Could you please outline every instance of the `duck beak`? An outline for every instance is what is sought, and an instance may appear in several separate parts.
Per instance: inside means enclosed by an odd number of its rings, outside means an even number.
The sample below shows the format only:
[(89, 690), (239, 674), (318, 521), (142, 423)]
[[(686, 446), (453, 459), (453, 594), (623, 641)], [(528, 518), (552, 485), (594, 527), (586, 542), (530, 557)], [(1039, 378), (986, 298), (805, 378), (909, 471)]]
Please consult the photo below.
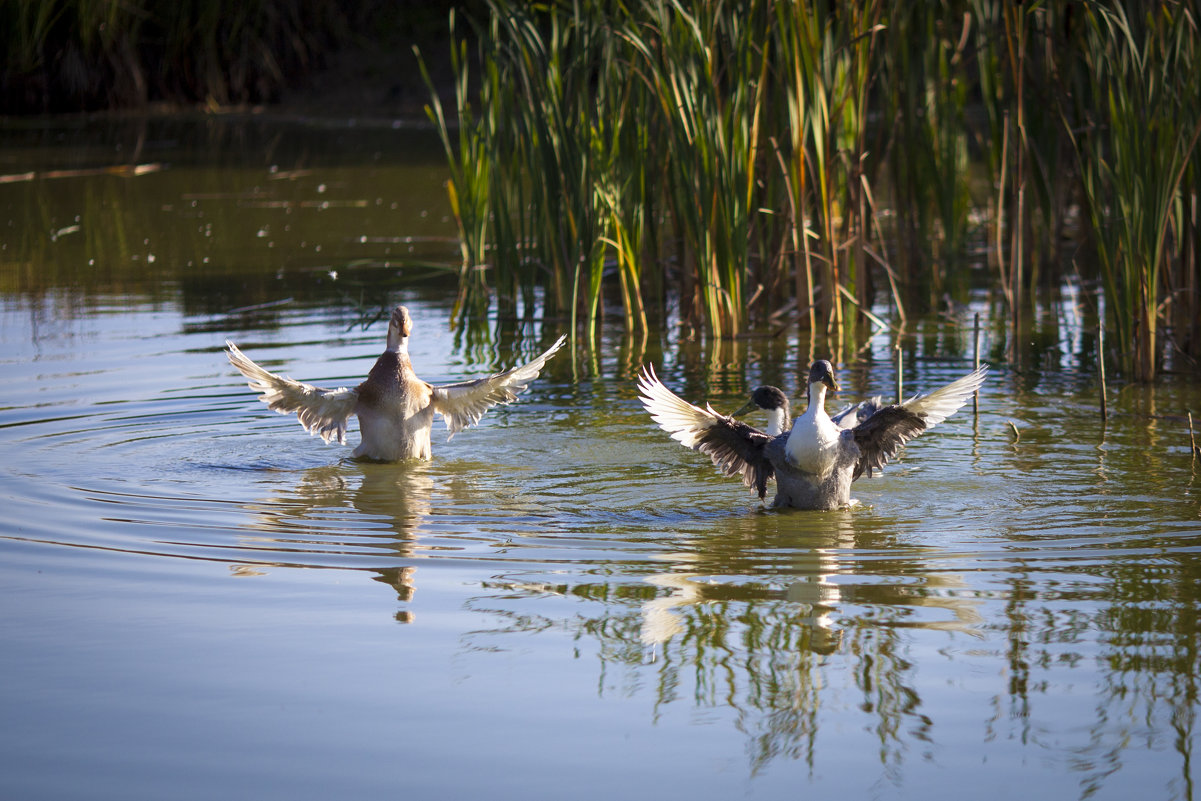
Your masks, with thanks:
[(822, 381), (830, 390), (836, 392), (840, 390), (839, 386), (832, 374), (828, 373), (822, 377)]
[(751, 412), (758, 408), (757, 404), (752, 400), (748, 400), (747, 403), (731, 414), (731, 417), (738, 417)]
[(412, 326), (412, 319), (406, 307), (402, 306), (397, 306), (394, 310), (390, 322), (391, 326), (395, 326), (401, 337), (407, 337), (411, 334)]

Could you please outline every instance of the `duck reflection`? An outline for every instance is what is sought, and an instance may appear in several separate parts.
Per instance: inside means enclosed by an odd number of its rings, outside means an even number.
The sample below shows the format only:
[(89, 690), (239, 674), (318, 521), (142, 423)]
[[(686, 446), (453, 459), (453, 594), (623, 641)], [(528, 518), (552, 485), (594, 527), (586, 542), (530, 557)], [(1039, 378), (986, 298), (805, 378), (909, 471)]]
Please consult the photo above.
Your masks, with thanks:
[(803, 647), (821, 655), (836, 652), (841, 640), (841, 632), (835, 627), (833, 615), (840, 599), (839, 587), (830, 580), (837, 565), (835, 553), (828, 549), (816, 549), (796, 555), (794, 565), (800, 578), (781, 587), (751, 583), (734, 586), (716, 581), (705, 573), (688, 571), (686, 564), (698, 564), (692, 553), (670, 554), (661, 557), (678, 563), (674, 572), (654, 574), (643, 581), (668, 593), (642, 603), (641, 642), (653, 648), (664, 645), (673, 638), (684, 634), (690, 626), (689, 611), (717, 601), (735, 600), (751, 604), (758, 602), (789, 604), (795, 611), (790, 623), (803, 629)]
[[(256, 528), (269, 535), (271, 541), (289, 545), (312, 544), (316, 553), (363, 553), (362, 545), (383, 546), (401, 555), (410, 555), (412, 544), (431, 511), (434, 480), (428, 464), (415, 462), (396, 465), (346, 461), (341, 464), (318, 467), (304, 471), (294, 487), (276, 489), (258, 513)], [(345, 515), (346, 510), (357, 512), (352, 516)]]
[[(304, 471), (293, 488), (277, 488), (257, 512), (254, 525), (259, 533), (254, 540), (270, 543), (273, 550), (289, 552), (297, 563), (344, 566), (333, 557), (386, 554), (390, 557), (411, 558), (420, 533), (431, 512), (435, 481), (431, 466), (422, 462), (383, 464), (347, 461), (340, 464), (323, 466)], [(411, 601), (415, 592), (414, 565), (374, 569), (377, 580), (394, 588), (401, 603)], [(412, 622), (411, 611), (401, 611), (396, 618), (402, 622)]]
[[(924, 709), (915, 662), (907, 656), (907, 628), (920, 627), (979, 636), (983, 620), (962, 578), (941, 569), (944, 553), (898, 541), (898, 532), (910, 527), (905, 522), (860, 511), (837, 510), (823, 513), (770, 512), (673, 520), (660, 532), (642, 532), (674, 547), (651, 555), (642, 578), (634, 582), (590, 581), (547, 583), (496, 580), (471, 606), (502, 622), (498, 628), (474, 631), (467, 639), (468, 646), (495, 647), (497, 635), (562, 630), (563, 619), (533, 615), (520, 598), (556, 594), (579, 601), (570, 620), (573, 648), (595, 654), (605, 688), (647, 687), (657, 708), (689, 698), (697, 707), (733, 708), (748, 740), (753, 771), (781, 757), (808, 760), (813, 756), (823, 707), (850, 703), (878, 734), (887, 760), (902, 760), (914, 738), (921, 739), (932, 724)], [(829, 670), (832, 660), (848, 663), (849, 669)], [(841, 677), (846, 686), (830, 687)]]
[[(848, 673), (860, 698), (855, 706), (870, 718), (884, 748), (900, 758), (908, 739), (929, 727), (912, 661), (904, 658), (905, 627), (917, 626), (979, 635), (980, 616), (973, 602), (960, 596), (964, 582), (937, 569), (937, 551), (915, 553), (897, 544), (892, 521), (842, 510), (814, 516), (767, 512), (730, 520), (719, 534), (707, 533), (682, 543), (689, 547), (656, 556), (670, 568), (643, 579), (656, 593), (639, 605), (639, 634), (645, 650), (638, 671), (654, 670), (658, 704), (667, 702), (692, 681), (696, 702), (706, 706), (734, 705), (747, 738), (754, 771), (782, 756), (805, 760), (813, 756), (823, 698), (829, 694), (826, 666), (829, 659), (845, 659), (856, 666)], [(618, 648), (606, 647), (601, 654), (618, 653)], [(601, 625), (595, 631), (615, 630)]]

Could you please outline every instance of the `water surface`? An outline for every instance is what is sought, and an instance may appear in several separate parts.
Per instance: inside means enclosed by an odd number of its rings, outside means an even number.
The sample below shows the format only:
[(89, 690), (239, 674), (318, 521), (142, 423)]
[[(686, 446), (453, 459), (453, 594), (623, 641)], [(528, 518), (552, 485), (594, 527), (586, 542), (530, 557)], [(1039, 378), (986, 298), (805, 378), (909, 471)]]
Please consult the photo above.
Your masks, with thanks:
[[(775, 512), (654, 427), (636, 401), (632, 372), (646, 360), (683, 396), (733, 410), (759, 382), (779, 383), (796, 400), (810, 345), (797, 334), (720, 344), (684, 343), (669, 324), (643, 345), (606, 326), (597, 352), (562, 352), (524, 395), (447, 442), (437, 425), (431, 464), (357, 464), (346, 447), (325, 445), (258, 402), (221, 354), (227, 336), (268, 368), (330, 387), (358, 382), (383, 346), (378, 310), (403, 301), (417, 319), (412, 362), (429, 382), (455, 381), (530, 358), (565, 330), (561, 322), (494, 320), (465, 333), (451, 327), (453, 240), (431, 137), (386, 125), (174, 118), (5, 128), (0, 174), (35, 176), (0, 184), (0, 504), (0, 796), (15, 798), (699, 798), (776, 798), (825, 794), (849, 798), (1191, 798), (1198, 682), (1199, 495), (1185, 414), (1201, 398), (1196, 383), (1171, 375), (1155, 388), (1112, 386), (1113, 417), (1100, 422), (1085, 326), (1066, 314), (1038, 329), (1034, 347), (1010, 362), (984, 302), (918, 324), (906, 343), (905, 386), (933, 388), (971, 369), (971, 313), (986, 315), (985, 355), (997, 364), (979, 402), (913, 444), (879, 478), (855, 484), (856, 508), (828, 513)], [(881, 334), (840, 366), (848, 397), (893, 391), (892, 336)]]

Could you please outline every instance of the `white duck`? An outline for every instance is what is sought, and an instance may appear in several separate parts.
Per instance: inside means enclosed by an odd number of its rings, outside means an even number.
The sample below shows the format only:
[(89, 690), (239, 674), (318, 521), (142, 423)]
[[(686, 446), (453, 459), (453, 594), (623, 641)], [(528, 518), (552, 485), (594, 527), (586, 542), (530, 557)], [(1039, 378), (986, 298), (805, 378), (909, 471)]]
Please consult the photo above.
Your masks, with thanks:
[(471, 381), (434, 386), (416, 377), (408, 355), (408, 341), (414, 323), (406, 307), (397, 305), (390, 319), (385, 350), (378, 358), (365, 381), (354, 388), (325, 389), (271, 373), (244, 355), (230, 340), (226, 342), (230, 362), (249, 380), (248, 384), (274, 412), (295, 413), (304, 429), (328, 442), (335, 440), (344, 445), (349, 416), (358, 415), (362, 441), (352, 454), (357, 458), (384, 461), (431, 458), (430, 435), (435, 412), (443, 417), (450, 435), (474, 424), (494, 405), (511, 402), (536, 378), (549, 358), (567, 341), (563, 335), (544, 353), (524, 365)]
[(764, 499), (768, 479), (774, 478), (778, 489), (772, 506), (827, 510), (849, 505), (851, 482), (884, 466), (908, 440), (935, 426), (959, 409), (982, 386), (988, 371), (987, 365), (927, 395), (917, 395), (900, 404), (883, 405), (876, 399), (853, 406), (831, 419), (824, 408), (827, 390), (838, 390), (831, 363), (821, 359), (812, 365), (808, 380), (808, 407), (789, 429), (780, 426), (779, 417), (787, 414), (787, 403), (772, 393), (754, 393), (751, 403), (739, 410), (739, 414), (754, 406), (767, 410), (773, 419), (768, 433), (716, 412), (707, 404), (705, 410), (684, 401), (662, 384), (648, 365), (639, 377), (640, 401), (660, 427), (685, 446), (706, 454), (726, 476), (739, 476)]

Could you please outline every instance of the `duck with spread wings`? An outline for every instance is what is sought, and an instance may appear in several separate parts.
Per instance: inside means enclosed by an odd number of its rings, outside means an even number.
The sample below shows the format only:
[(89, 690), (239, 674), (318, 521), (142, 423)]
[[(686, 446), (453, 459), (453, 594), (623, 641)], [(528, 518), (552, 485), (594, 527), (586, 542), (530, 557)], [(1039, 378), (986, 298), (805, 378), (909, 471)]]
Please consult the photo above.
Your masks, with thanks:
[(776, 493), (772, 506), (827, 511), (849, 505), (851, 482), (884, 466), (906, 442), (948, 418), (977, 392), (987, 376), (987, 365), (929, 394), (915, 396), (899, 404), (885, 405), (877, 399), (858, 404), (831, 418), (824, 409), (827, 390), (838, 390), (832, 363), (820, 359), (811, 366), (808, 381), (808, 405), (805, 412), (787, 428), (788, 405), (783, 393), (773, 387), (761, 387), (736, 415), (758, 407), (767, 411), (772, 421), (766, 433), (730, 416), (721, 415), (708, 405), (703, 409), (685, 401), (670, 391), (647, 365), (639, 377), (640, 401), (660, 427), (684, 446), (705, 453), (726, 476), (739, 477), (765, 500), (768, 480), (775, 479)]
[(226, 342), (229, 361), (249, 380), (249, 386), (271, 410), (284, 414), (295, 413), (304, 429), (328, 442), (335, 440), (344, 445), (348, 418), (357, 415), (362, 439), (352, 455), (357, 458), (386, 462), (431, 458), (431, 429), (435, 413), (442, 415), (450, 435), (477, 423), (492, 406), (512, 402), (538, 375), (546, 363), (563, 345), (567, 337), (561, 336), (550, 348), (528, 363), (486, 377), (444, 385), (431, 385), (417, 377), (409, 360), (408, 343), (414, 322), (406, 307), (397, 306), (390, 319), (385, 350), (378, 358), (365, 381), (353, 388), (324, 389), (269, 372), (244, 355), (232, 342)]

